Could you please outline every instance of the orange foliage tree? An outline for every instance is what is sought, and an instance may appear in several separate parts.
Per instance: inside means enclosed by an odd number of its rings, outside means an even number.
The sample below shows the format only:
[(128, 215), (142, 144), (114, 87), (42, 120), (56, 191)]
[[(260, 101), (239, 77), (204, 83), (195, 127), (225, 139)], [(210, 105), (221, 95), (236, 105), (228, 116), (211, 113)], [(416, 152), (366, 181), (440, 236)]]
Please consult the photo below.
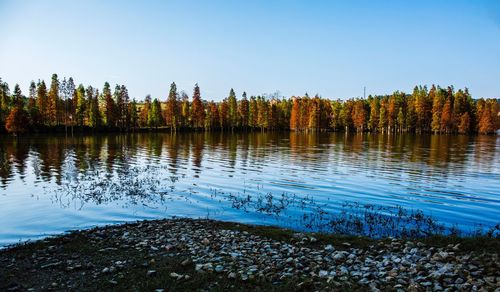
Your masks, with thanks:
[(11, 111), (8, 116), (6, 120), (5, 127), (6, 129), (9, 133), (18, 134), (26, 132), (29, 126), (29, 119), (28, 114), (22, 107), (18, 106), (15, 106)]

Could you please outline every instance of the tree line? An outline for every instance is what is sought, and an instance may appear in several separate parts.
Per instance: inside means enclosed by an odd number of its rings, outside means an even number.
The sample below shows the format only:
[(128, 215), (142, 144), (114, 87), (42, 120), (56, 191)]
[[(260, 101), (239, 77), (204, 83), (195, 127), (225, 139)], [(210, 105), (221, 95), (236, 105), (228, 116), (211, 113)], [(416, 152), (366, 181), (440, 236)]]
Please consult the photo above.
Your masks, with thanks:
[(166, 100), (154, 99), (149, 95), (141, 102), (130, 98), (126, 85), (116, 85), (113, 90), (109, 83), (105, 83), (101, 91), (91, 86), (75, 85), (73, 78), (59, 80), (57, 75), (53, 73), (49, 87), (43, 80), (31, 82), (28, 95), (23, 95), (17, 83), (11, 93), (8, 84), (0, 79), (0, 126), (13, 133), (22, 133), (28, 131), (47, 130), (66, 128), (130, 131), (141, 128), (159, 129), (167, 128), (173, 131), (189, 129), (196, 130), (262, 130), (326, 131), (446, 133), (459, 133), (463, 134), (476, 133), (487, 134), (494, 133), (500, 128), (499, 99), (473, 99), (467, 88), (456, 91), (452, 86), (445, 88), (433, 86), (429, 89), (425, 86), (416, 86), (411, 94), (397, 91), (390, 95), (381, 95), (343, 100), (330, 100), (317, 95), (285, 98), (278, 96), (248, 96), (244, 91), (239, 100), (234, 90), (230, 90), (228, 96), (219, 102), (202, 100), (200, 88), (196, 83), (191, 98), (184, 92), (178, 92), (176, 84), (172, 83)]

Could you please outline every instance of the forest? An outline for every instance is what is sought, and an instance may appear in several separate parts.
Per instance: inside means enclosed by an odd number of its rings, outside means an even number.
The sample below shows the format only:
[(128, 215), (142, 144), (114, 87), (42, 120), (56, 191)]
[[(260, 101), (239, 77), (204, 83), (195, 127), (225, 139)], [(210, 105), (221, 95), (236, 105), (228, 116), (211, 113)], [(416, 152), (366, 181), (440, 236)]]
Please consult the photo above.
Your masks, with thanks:
[(91, 86), (75, 85), (73, 78), (59, 80), (57, 74), (53, 74), (49, 86), (42, 80), (31, 82), (27, 96), (22, 93), (17, 83), (11, 93), (9, 85), (0, 78), (0, 129), (9, 133), (42, 132), (77, 130), (116, 131), (132, 131), (141, 129), (194, 130), (272, 130), (374, 132), (391, 133), (405, 132), (426, 133), (493, 134), (500, 128), (500, 99), (473, 99), (467, 88), (456, 90), (451, 86), (444, 88), (433, 85), (429, 89), (425, 86), (415, 86), (411, 94), (397, 91), (390, 95), (371, 95), (366, 98), (330, 99), (308, 95), (285, 98), (278, 96), (248, 96), (244, 91), (239, 100), (234, 90), (230, 90), (228, 96), (219, 102), (202, 99), (200, 87), (195, 84), (191, 98), (184, 91), (178, 92), (176, 84), (172, 82), (166, 101), (148, 95), (141, 101), (130, 99), (126, 85), (116, 85), (114, 90), (107, 81), (101, 91)]

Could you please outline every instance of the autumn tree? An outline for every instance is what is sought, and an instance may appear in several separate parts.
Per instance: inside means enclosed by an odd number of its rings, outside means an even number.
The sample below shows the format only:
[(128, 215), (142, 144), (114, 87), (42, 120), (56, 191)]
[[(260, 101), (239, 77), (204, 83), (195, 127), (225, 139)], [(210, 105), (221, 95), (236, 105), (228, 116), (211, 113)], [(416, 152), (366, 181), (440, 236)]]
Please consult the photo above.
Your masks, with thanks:
[(380, 105), (380, 101), (378, 97), (374, 97), (370, 96), (368, 98), (370, 106), (370, 115), (368, 123), (368, 129), (373, 132), (376, 132), (378, 128), (379, 121)]
[(402, 132), (405, 128), (405, 116), (403, 111), (403, 107), (399, 107), (397, 118), (397, 130), (398, 132)]
[(137, 102), (134, 98), (128, 105), (129, 121), (129, 127), (131, 127), (134, 129), (139, 126), (139, 116), (138, 111)]
[(418, 132), (423, 132), (427, 131), (430, 127), (432, 117), (431, 116), (432, 100), (429, 101), (427, 88), (424, 86), (416, 86), (413, 92), (412, 97), (414, 104), (416, 120), (416, 124), (415, 127)]
[(353, 111), (352, 110), (353, 120), (354, 126), (358, 132), (363, 132), (365, 127), (366, 117), (366, 113), (363, 100), (359, 99), (355, 101)]
[(18, 134), (26, 132), (30, 122), (29, 121), (28, 113), (24, 110), (23, 105), (24, 105), (23, 98), (20, 87), (17, 83), (14, 88), (13, 103), (13, 107), (8, 116), (5, 123), (5, 128), (9, 133)]
[(29, 91), (28, 102), (33, 104), (33, 106), (36, 106), (36, 100), (37, 90), (36, 85), (34, 81), (32, 81), (30, 82)]
[(20, 134), (26, 132), (30, 123), (29, 120), (27, 112), (21, 107), (17, 106), (15, 106), (10, 112), (6, 120), (5, 125), (6, 130), (10, 133), (16, 134)]
[(320, 97), (317, 100), (319, 110), (318, 117), (318, 128), (322, 130), (328, 129), (330, 124), (330, 121), (332, 114), (330, 103), (329, 101)]
[(205, 120), (206, 120), (205, 124), (205, 128), (209, 130), (211, 130), (219, 127), (220, 125), (220, 117), (218, 108), (216, 103), (212, 101), (210, 101), (207, 106), (207, 114)]
[(290, 120), (290, 129), (293, 130), (299, 130), (299, 124), (300, 104), (300, 98), (293, 96), (292, 98), (292, 102), (293, 102)]
[(395, 91), (389, 98), (387, 106), (387, 124), (388, 130), (392, 132), (396, 130), (397, 130), (398, 124), (402, 124), (397, 122), (398, 118), (399, 110), (402, 105), (405, 101), (406, 95), (405, 93), (399, 91)]
[(441, 131), (441, 116), (446, 94), (445, 90), (439, 87), (436, 88), (433, 98), (432, 112), (432, 116), (431, 129), (434, 133), (437, 133)]
[(62, 121), (66, 126), (71, 123), (75, 113), (75, 106), (72, 100), (75, 94), (75, 84), (73, 78), (70, 76), (68, 80), (64, 79), (61, 85), (60, 90), (61, 104), (60, 109)]
[(385, 132), (387, 130), (388, 120), (388, 114), (387, 112), (388, 102), (386, 97), (385, 97), (383, 98), (382, 98), (380, 103), (379, 122), (379, 129), (383, 132)]
[(76, 122), (78, 126), (83, 126), (85, 122), (85, 115), (87, 107), (85, 89), (82, 83), (77, 88), (75, 97), (76, 101), (74, 103), (76, 104), (75, 117)]
[(234, 88), (231, 88), (227, 99), (228, 107), (228, 113), (227, 120), (228, 118), (228, 123), (232, 130), (239, 125), (237, 125), (238, 120), (237, 105), (236, 95), (233, 89)]
[(219, 105), (219, 120), (220, 128), (223, 129), (227, 128), (228, 126), (228, 119), (229, 107), (227, 99), (224, 99)]
[(441, 115), (440, 127), (440, 131), (444, 133), (450, 133), (452, 129), (452, 121), (453, 123), (452, 114), (452, 100), (450, 96), (448, 96), (444, 104), (443, 109)]
[(279, 118), (280, 114), (278, 105), (279, 101), (276, 99), (266, 100), (267, 108), (267, 125), (266, 129), (270, 130), (274, 130), (278, 129)]
[(303, 97), (299, 99), (299, 103), (298, 122), (298, 128), (301, 130), (305, 130), (308, 128), (309, 122), (309, 114), (308, 110), (309, 98), (308, 94), (306, 93)]
[(104, 99), (104, 123), (109, 127), (115, 127), (116, 125), (116, 114), (117, 112), (114, 99), (113, 98), (109, 82), (105, 82), (103, 89), (102, 96), (103, 101)]
[(249, 105), (249, 126), (252, 128), (256, 128), (257, 126), (257, 102), (255, 96), (251, 96), (250, 98)]
[(498, 130), (500, 122), (499, 113), (499, 108), (498, 101), (494, 99), (490, 99), (484, 100), (482, 99), (478, 101), (478, 118), (479, 116), (478, 129), (479, 133), (484, 134), (489, 134), (493, 133)]
[(177, 88), (175, 82), (173, 82), (170, 87), (170, 89), (167, 101), (164, 117), (166, 124), (166, 126), (172, 128), (170, 129), (176, 130), (178, 125), (179, 119), (179, 110), (178, 99)]
[(180, 120), (179, 122), (180, 126), (187, 128), (191, 128), (192, 127), (191, 123), (190, 108), (190, 104), (188, 95), (183, 91), (182, 91), (180, 95)]
[(35, 126), (39, 126), (41, 122), (41, 116), (37, 106), (36, 100), (37, 96), (37, 87), (34, 81), (31, 81), (29, 89), (29, 95), (27, 107), (27, 111), (30, 118), (31, 125)]
[(331, 101), (331, 113), (330, 122), (329, 126), (334, 130), (340, 130), (343, 126), (340, 114), (342, 109), (342, 102), (339, 100), (335, 101)]
[(0, 79), (0, 125), (3, 129), (3, 125), (6, 119), (9, 114), (10, 102), (10, 95), (9, 88), (7, 83), (2, 81), (1, 77)]
[(97, 89), (95, 89), (91, 86), (89, 86), (86, 91), (87, 95), (88, 115), (87, 122), (88, 120), (88, 125), (92, 128), (97, 128), (101, 126), (101, 118), (99, 109), (98, 100), (99, 93)]
[(15, 84), (14, 91), (12, 98), (13, 107), (21, 107), (21, 109), (24, 105), (24, 100), (19, 84)]
[(144, 102), (140, 111), (139, 118), (139, 125), (142, 127), (147, 127), (149, 126), (149, 122), (148, 122), (151, 109), (151, 96), (148, 94), (145, 98)]
[(116, 84), (114, 89), (113, 96), (115, 107), (115, 111), (114, 115), (116, 126), (122, 129), (124, 125), (123, 124), (123, 112), (125, 107), (125, 103), (123, 99), (123, 95), (121, 91), (121, 86), (117, 84)]
[(113, 96), (115, 104), (115, 118), (116, 124), (121, 130), (125, 130), (129, 128), (130, 124), (130, 117), (128, 108), (129, 98), (128, 90), (125, 85), (120, 85), (116, 84)]
[(57, 74), (53, 74), (51, 79), (51, 83), (50, 88), (48, 93), (47, 112), (47, 116), (49, 125), (58, 125), (60, 124), (58, 112), (59, 94), (59, 82)]
[[(288, 129), (290, 123), (289, 123), (291, 116), (292, 103), (290, 99), (283, 99), (285, 98), (281, 99), (278, 105), (279, 109), (279, 118), (278, 116), (279, 122), (279, 128), (282, 129)], [(330, 101), (328, 100), (324, 100), (326, 107), (330, 106)], [(324, 114), (331, 115), (331, 111), (328, 111)], [(328, 123), (327, 128), (329, 125), (329, 121), (328, 119)]]
[(341, 122), (346, 132), (349, 132), (353, 127), (352, 113), (353, 107), (353, 103), (354, 103), (352, 99), (350, 99), (343, 103), (343, 104), (342, 108), (340, 112), (340, 116)]
[(471, 125), (470, 116), (468, 112), (466, 112), (461, 115), (460, 120), (458, 126), (458, 132), (461, 134), (465, 134), (469, 133)]
[(121, 85), (120, 87), (120, 91), (121, 101), (122, 103), (119, 108), (120, 114), (119, 113), (119, 118), (121, 126), (121, 128), (129, 130), (130, 126), (130, 114), (128, 106), (129, 104), (130, 98), (128, 92), (128, 90), (125, 85)]
[(257, 125), (261, 130), (262, 131), (268, 127), (268, 112), (269, 108), (268, 107), (268, 103), (262, 96), (258, 96), (257, 99)]
[(160, 101), (159, 100), (155, 98), (152, 103), (151, 107), (151, 111), (149, 113), (148, 121), (148, 125), (151, 127), (157, 128), (163, 124), (163, 119), (162, 114)]
[(239, 124), (242, 128), (246, 130), (248, 128), (249, 122), (249, 101), (248, 101), (246, 92), (243, 92), (241, 101), (239, 102), (238, 106)]
[(205, 110), (203, 104), (201, 100), (201, 96), (200, 89), (197, 83), (196, 83), (193, 90), (192, 103), (191, 113), (192, 119), (192, 124), (195, 129), (203, 128), (204, 127), (205, 119)]
[(36, 100), (37, 106), (41, 116), (41, 122), (46, 125), (49, 124), (48, 106), (47, 103), (48, 103), (47, 88), (45, 83), (42, 79), (42, 81), (38, 81), (37, 86), (37, 95)]
[[(464, 90), (460, 89), (456, 92), (454, 96), (453, 109), (453, 115), (452, 113), (454, 131), (458, 130), (455, 128), (462, 126), (462, 129), (458, 129), (459, 132), (464, 133), (468, 132), (472, 123), (471, 119), (473, 103), (472, 99), (469, 93), (467, 88)], [(467, 125), (465, 130), (463, 127)]]
[(417, 119), (416, 104), (414, 95), (410, 96), (409, 97), (407, 101), (406, 116), (405, 124), (406, 126), (406, 131), (415, 131), (416, 129)]
[(66, 89), (68, 85), (68, 82), (65, 77), (64, 77), (59, 87), (59, 96), (57, 104), (57, 114), (60, 123), (66, 126), (67, 112), (68, 109), (66, 101)]
[(307, 100), (307, 104), (305, 106), (308, 112), (308, 117), (307, 128), (311, 130), (315, 131), (319, 129), (319, 125), (320, 119), (319, 121), (320, 112), (319, 97), (316, 96), (314, 99), (309, 99)]

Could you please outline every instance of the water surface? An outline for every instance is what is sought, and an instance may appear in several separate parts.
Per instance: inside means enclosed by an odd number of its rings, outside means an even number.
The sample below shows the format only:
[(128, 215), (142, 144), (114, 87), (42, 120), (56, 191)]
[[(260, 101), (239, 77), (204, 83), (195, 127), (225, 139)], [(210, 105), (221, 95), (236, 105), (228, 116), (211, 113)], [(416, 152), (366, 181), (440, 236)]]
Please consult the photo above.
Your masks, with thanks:
[(159, 133), (138, 133), (126, 135), (110, 135), (40, 136), (15, 138), (8, 136), (0, 136), (0, 245), (61, 233), (67, 230), (136, 220), (177, 216), (199, 218), (209, 218), (259, 224), (270, 224), (300, 229), (321, 230), (316, 214), (337, 213), (347, 201), (391, 207), (400, 206), (410, 209), (418, 209), (449, 226), (454, 225), (463, 230), (492, 226), (500, 221), (500, 136), (390, 135), (327, 133), (313, 134), (279, 133), (185, 133), (181, 134)]

